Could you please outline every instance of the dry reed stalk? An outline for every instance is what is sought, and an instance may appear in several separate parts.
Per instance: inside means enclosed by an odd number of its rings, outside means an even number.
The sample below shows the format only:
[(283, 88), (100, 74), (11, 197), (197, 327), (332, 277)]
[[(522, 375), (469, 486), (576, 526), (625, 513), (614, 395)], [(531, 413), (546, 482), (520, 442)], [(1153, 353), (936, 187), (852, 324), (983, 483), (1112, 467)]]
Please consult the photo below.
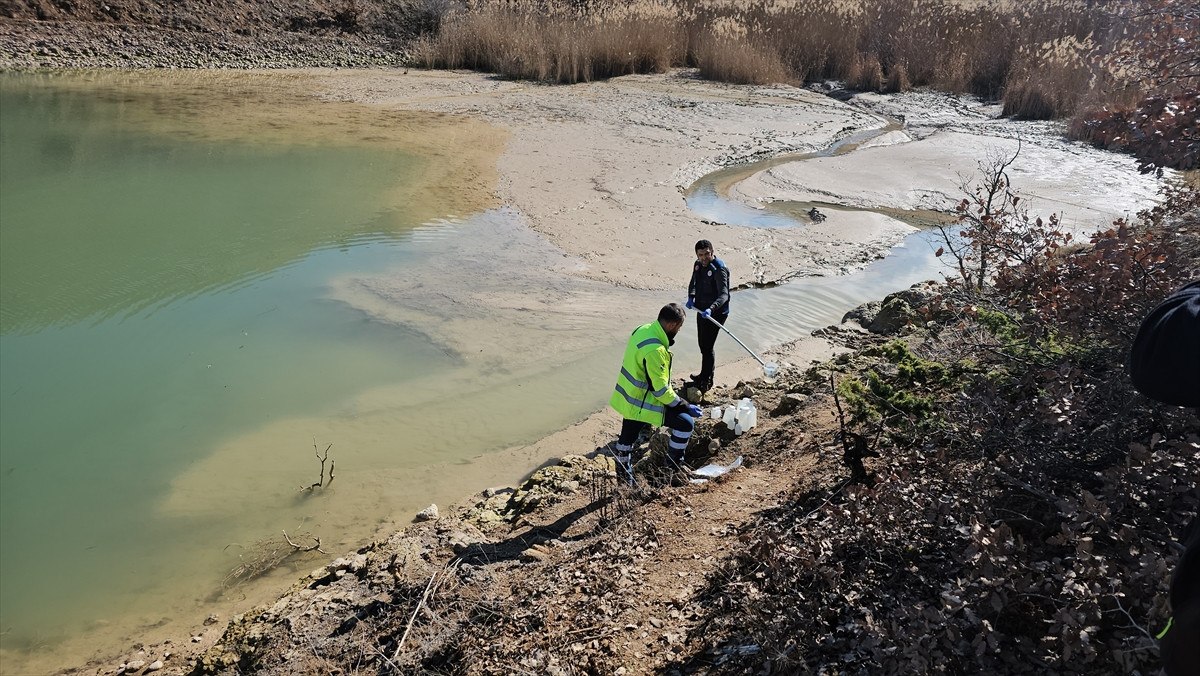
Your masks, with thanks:
[(739, 83), (797, 82), (834, 78), (860, 89), (900, 91), (925, 86), (995, 98), (1003, 95), (1011, 112), (1028, 117), (1069, 115), (1083, 101), (1096, 99), (1095, 83), (1081, 66), (1112, 46), (1121, 27), (1103, 10), (1075, 0), (1031, 0), (1021, 3), (934, 0), (774, 0), (768, 3), (740, 0), (476, 0), (467, 10), (445, 16), (437, 36), (417, 42), (413, 57), (424, 66), (486, 70), (512, 77), (569, 83), (690, 66), (698, 67), (703, 77)]

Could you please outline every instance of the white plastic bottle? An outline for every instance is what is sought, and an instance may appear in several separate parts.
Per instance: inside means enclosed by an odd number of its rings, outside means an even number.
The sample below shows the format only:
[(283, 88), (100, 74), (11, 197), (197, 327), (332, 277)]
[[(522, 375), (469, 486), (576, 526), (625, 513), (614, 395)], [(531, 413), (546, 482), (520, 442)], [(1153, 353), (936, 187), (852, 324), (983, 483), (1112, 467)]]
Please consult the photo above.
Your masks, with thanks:
[(733, 429), (736, 422), (737, 409), (734, 405), (730, 405), (725, 408), (722, 419), (724, 423), (728, 428)]

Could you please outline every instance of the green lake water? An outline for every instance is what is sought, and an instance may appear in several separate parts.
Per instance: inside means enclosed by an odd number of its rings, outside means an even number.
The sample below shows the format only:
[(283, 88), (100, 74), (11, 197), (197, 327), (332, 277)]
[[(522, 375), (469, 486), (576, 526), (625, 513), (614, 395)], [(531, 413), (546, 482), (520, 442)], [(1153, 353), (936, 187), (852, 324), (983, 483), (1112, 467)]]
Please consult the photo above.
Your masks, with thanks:
[[(431, 498), (412, 486), (431, 479), (406, 477), (399, 471), (436, 462), (462, 463), (488, 449), (528, 440), (565, 424), (600, 405), (604, 391), (557, 398), (556, 404), (513, 424), (463, 431), (415, 452), (396, 449), (423, 429), (408, 419), (424, 408), (445, 407), (431, 381), (462, 370), (462, 357), (411, 324), (378, 321), (330, 293), (337, 278), (421, 269), (426, 276), (437, 272), (421, 243), (451, 239), (462, 219), (428, 222), (438, 205), (397, 202), (397, 187), (419, 181), (433, 159), (391, 147), (287, 140), (287, 128), (265, 142), (201, 134), (173, 135), (154, 128), (186, 108), (172, 109), (170, 94), (143, 95), (69, 76), (2, 75), (0, 79), (0, 618), (5, 673), (39, 664), (63, 668), (147, 637), (148, 628), (176, 622), (186, 630), (202, 620), (244, 544), (298, 526), (322, 535), (334, 556), (362, 542), (378, 528)], [(337, 490), (306, 501), (295, 489), (317, 477), (312, 445), (319, 434), (339, 461)], [(441, 487), (459, 497), (487, 485)], [(295, 448), (284, 460), (257, 446)], [(296, 576), (291, 568), (273, 583), (277, 588)], [(607, 369), (581, 369), (605, 381)], [(547, 387), (568, 387), (537, 377)]]
[(0, 409), (0, 498), (3, 625), (6, 639), (24, 634), (33, 641), (93, 616), (145, 583), (144, 557), (178, 537), (176, 530), (195, 526), (156, 519), (153, 508), (172, 475), (219, 439), (277, 415), (310, 412), (373, 383), (403, 380), (434, 370), (448, 357), (429, 345), (368, 323), (342, 305), (321, 301), (322, 281), (341, 269), (378, 267), (388, 261), (375, 250), (410, 226), (401, 214), (380, 212), (379, 198), (396, 179), (420, 170), (422, 159), (394, 152), (174, 140), (124, 124), (123, 111), (132, 104), (98, 101), (91, 92), (42, 87), (34, 78), (9, 76), (0, 81)]

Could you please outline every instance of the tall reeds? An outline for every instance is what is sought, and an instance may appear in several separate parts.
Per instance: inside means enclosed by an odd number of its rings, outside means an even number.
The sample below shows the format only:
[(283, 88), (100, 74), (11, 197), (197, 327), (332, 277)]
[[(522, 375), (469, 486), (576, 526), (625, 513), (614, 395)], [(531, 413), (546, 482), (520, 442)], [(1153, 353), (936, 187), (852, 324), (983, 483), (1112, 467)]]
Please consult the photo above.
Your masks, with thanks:
[(626, 15), (560, 11), (545, 7), (536, 11), (505, 3), (447, 16), (436, 34), (423, 37), (414, 47), (414, 57), (421, 66), (441, 68), (467, 68), (492, 72), (510, 77), (562, 83), (573, 83), (637, 73), (662, 72), (683, 60), (687, 41), (684, 27), (666, 18), (650, 15)]
[(1095, 53), (1114, 30), (1107, 14), (1086, 0), (1029, 0), (1021, 3), (944, 0), (633, 0), (476, 0), (466, 9), (446, 16), (439, 31), (417, 44), (416, 60), (429, 67), (481, 69), (513, 77), (568, 83), (635, 73), (660, 72), (675, 66), (696, 66), (703, 77), (739, 83), (802, 82), (835, 78), (862, 90), (897, 91), (924, 86), (1004, 100), (1007, 113), (1032, 119), (1068, 115), (1114, 76), (1096, 67)]

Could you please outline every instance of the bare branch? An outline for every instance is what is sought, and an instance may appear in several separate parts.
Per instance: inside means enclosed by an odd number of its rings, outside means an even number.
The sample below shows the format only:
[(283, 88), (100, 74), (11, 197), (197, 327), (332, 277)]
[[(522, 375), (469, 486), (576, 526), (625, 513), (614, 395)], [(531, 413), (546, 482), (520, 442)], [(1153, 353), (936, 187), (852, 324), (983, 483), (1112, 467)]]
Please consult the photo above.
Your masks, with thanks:
[(282, 531), (285, 541), (297, 551), (303, 552), (318, 551), (322, 553), (327, 553), (320, 549), (321, 545), (321, 541), (319, 537), (312, 536), (315, 542), (314, 545), (307, 547), (300, 545), (291, 540), (286, 531)]

